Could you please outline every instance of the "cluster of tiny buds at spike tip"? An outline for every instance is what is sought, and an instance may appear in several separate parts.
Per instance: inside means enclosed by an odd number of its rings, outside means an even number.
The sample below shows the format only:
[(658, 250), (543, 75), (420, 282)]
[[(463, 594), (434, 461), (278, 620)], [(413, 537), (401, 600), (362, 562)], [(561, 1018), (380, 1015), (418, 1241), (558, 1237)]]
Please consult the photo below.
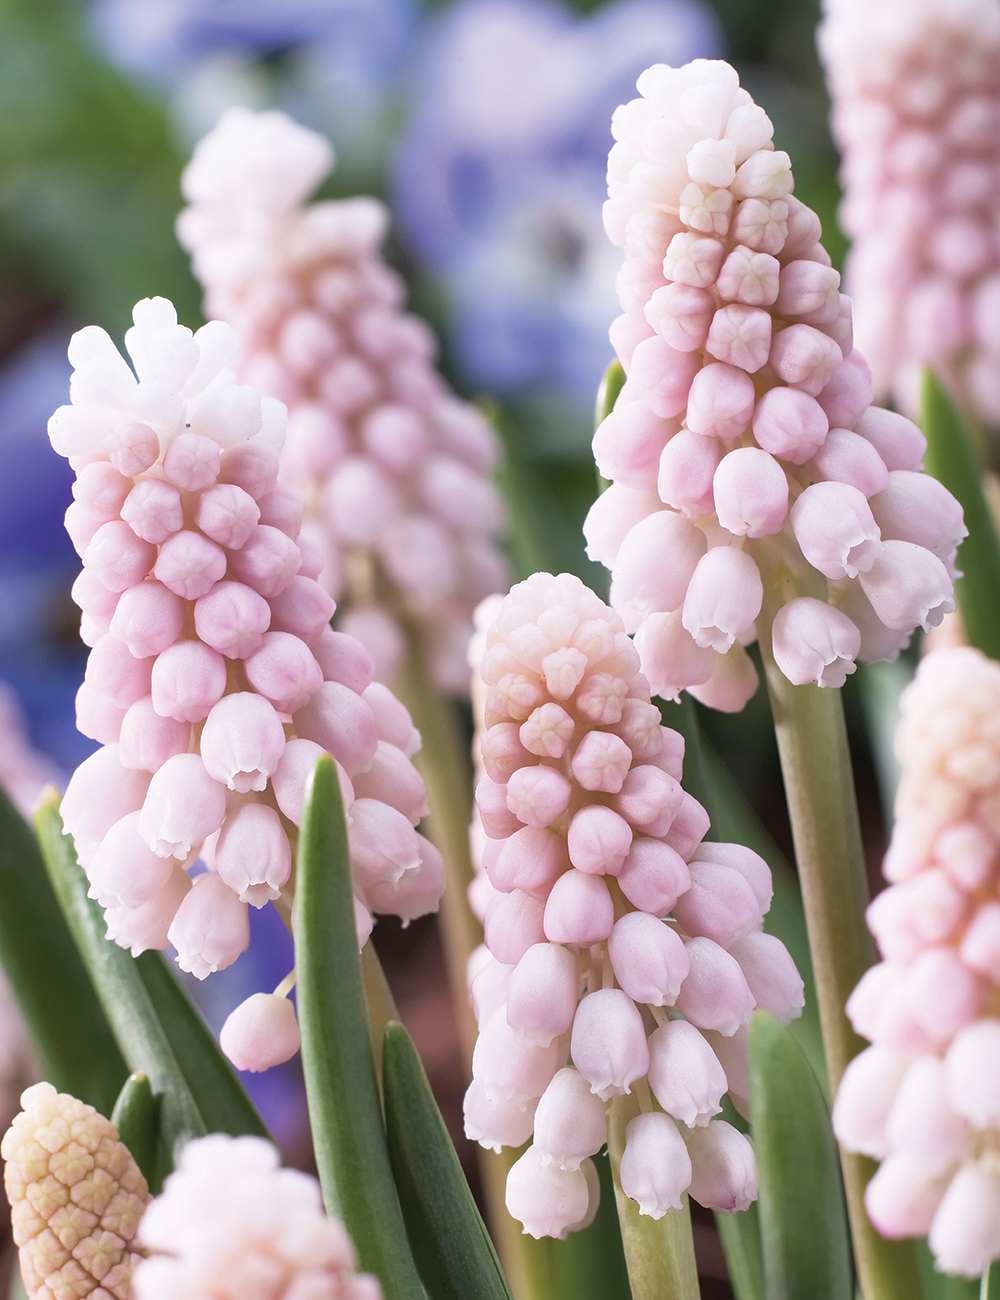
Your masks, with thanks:
[(884, 959), (865, 974), (846, 1005), (856, 1031), (873, 1043), (847, 1067), (834, 1106), (834, 1127), (843, 1145), (882, 1161), (865, 1194), (868, 1213), (880, 1233), (892, 1237), (927, 1235), (939, 1270), (978, 1278), (1000, 1253), (1000, 812), (1000, 666), (973, 648), (937, 650), (924, 658), (913, 681), (903, 693), (896, 751), (902, 768), (893, 832), (883, 870), (891, 884), (869, 906), (868, 921)]
[(605, 221), (609, 236), (626, 251), (617, 286), (623, 309), (610, 334), (628, 379), (593, 440), (597, 466), (613, 485), (594, 503), (585, 526), (589, 555), (612, 570), (611, 600), (634, 639), (654, 694), (675, 699), (682, 688), (712, 707), (737, 712), (757, 688), (757, 674), (744, 648), (758, 636), (758, 620), (773, 621), (770, 649), (781, 672), (793, 683), (840, 687), (857, 662), (895, 657), (918, 625), (928, 629), (952, 609), (955, 551), (965, 532), (960, 506), (937, 481), (920, 473), (925, 442), (917, 427), (900, 415), (873, 407), (870, 371), (852, 343), (851, 302), (839, 292), (840, 277), (820, 243), (820, 222), (793, 194), (789, 158), (772, 147), (772, 125), (724, 62), (697, 61), (678, 69), (655, 65), (638, 78), (639, 97), (615, 111)]
[(485, 774), (476, 788), (484, 876), (476, 885), (476, 900), (485, 907), (485, 944), (470, 961), (470, 990), (480, 1030), (465, 1105), (466, 1134), (487, 1147), (531, 1145), (509, 1172), (506, 1205), (532, 1236), (559, 1236), (587, 1225), (597, 1208), (597, 1178), (591, 1159), (607, 1141), (605, 1101), (636, 1090), (642, 1111), (628, 1125), (620, 1172), (623, 1191), (653, 1218), (680, 1207), (685, 1191), (706, 1207), (727, 1211), (745, 1209), (757, 1194), (753, 1153), (744, 1136), (717, 1117), (726, 1091), (744, 1114), (748, 1103), (748, 1022), (758, 1005), (788, 1022), (803, 1006), (803, 983), (782, 943), (761, 929), (772, 895), (769, 867), (745, 847), (704, 841), (710, 822), (702, 806), (681, 788), (683, 738), (663, 725), (620, 617), (572, 575), (538, 574), (512, 588), (485, 637), (482, 761)]
[[(77, 704), (78, 727), (103, 746), (71, 776), (61, 815), (97, 900), (105, 907), (109, 937), (133, 952), (175, 946), (180, 967), (201, 978), (232, 963), (249, 943), (248, 910), (278, 899), (287, 910), (292, 860), (307, 778), (322, 753), (334, 756), (349, 822), (359, 944), (366, 942), (375, 912), (395, 913), (405, 921), (436, 909), (444, 880), (440, 855), (415, 829), (426, 810), (426, 789), (410, 759), (421, 743), (406, 709), (373, 675), (372, 659), (358, 640), (329, 626), (335, 603), (315, 579), (322, 561), (300, 530), (304, 501), (277, 476), (286, 415), (282, 404), (238, 383), (226, 367), (239, 345), (230, 327), (214, 320), (192, 335), (163, 298), (139, 302), (126, 342), (134, 373), (103, 330), (90, 326), (71, 338), (71, 405), (59, 408), (48, 425), (53, 445), (78, 472), (66, 525), (84, 563), (72, 594), (82, 609), (81, 635), (91, 649)], [(191, 877), (198, 857), (209, 870)]]
[(300, 1300), (382, 1300), (382, 1291), (375, 1277), (357, 1274), (354, 1251), (342, 1223), (325, 1215), (317, 1179), (296, 1170), (279, 1167), (279, 1154), (271, 1144), (257, 1137), (216, 1134), (190, 1142), (184, 1149), (177, 1170), (166, 1179), (162, 1193), (150, 1205), (140, 1225), (139, 1240), (149, 1253), (135, 1269), (133, 1300), (178, 1300), (182, 1297), (210, 1297), (214, 1300)]
[(992, 0), (883, 0), (873, 7), (862, 0), (824, 0), (824, 19), (817, 34), (833, 98), (832, 127), (841, 150), (844, 196), (838, 219), (853, 242), (846, 264), (846, 282), (855, 304), (857, 341), (871, 364), (877, 398), (892, 398), (907, 413), (918, 409), (922, 368), (930, 363), (946, 379), (956, 396), (990, 426), (1000, 425), (1000, 347), (995, 326), (1000, 305), (1000, 246), (997, 241), (997, 177), (1000, 159), (1000, 10)]
[(18, 1248), (22, 1276), (30, 1300), (59, 1300), (85, 1296), (92, 1300), (133, 1300), (132, 1276), (139, 1257), (133, 1247), (139, 1223), (149, 1198), (146, 1181), (113, 1125), (92, 1107), (68, 1095), (57, 1093), (50, 1083), (39, 1083), (26, 1090), (21, 1098), (22, 1110), (4, 1136), (0, 1149), (5, 1164), (4, 1183), (11, 1210), (13, 1237)]
[(378, 254), (389, 220), (384, 206), (370, 197), (302, 204), (333, 164), (327, 140), (277, 112), (256, 113), (232, 108), (197, 146), (182, 182), (190, 206), (179, 217), (178, 232), (206, 292), (206, 311), (236, 327), (244, 346), (234, 366), (241, 379), (285, 401), (289, 411), (288, 436), (282, 455), (282, 474), (306, 496), (305, 532), (322, 553), (321, 585), (342, 604), (339, 626), (358, 635), (373, 655), (377, 678), (390, 682), (406, 654), (406, 634), (397, 616), (399, 607), (419, 633), (439, 688), (458, 693), (467, 690), (465, 656), (474, 605), (491, 592), (506, 590), (510, 579), (497, 539), (503, 525), (502, 503), (489, 477), (500, 445), (481, 412), (454, 398), (433, 366), (437, 342), (423, 321), (402, 311), (403, 283)]

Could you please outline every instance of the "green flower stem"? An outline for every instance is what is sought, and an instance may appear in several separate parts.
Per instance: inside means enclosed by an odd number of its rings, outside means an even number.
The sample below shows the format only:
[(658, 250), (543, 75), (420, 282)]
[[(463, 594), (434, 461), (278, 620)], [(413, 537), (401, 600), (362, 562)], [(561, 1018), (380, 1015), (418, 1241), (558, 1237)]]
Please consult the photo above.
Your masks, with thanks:
[[(770, 559), (762, 546), (755, 553), (763, 568), (765, 604), (758, 628), (782, 769), (815, 976), (822, 1034), (831, 1086), (834, 1092), (848, 1063), (866, 1045), (850, 1025), (845, 1009), (846, 1000), (875, 958), (874, 944), (864, 919), (869, 896), (854, 784), (841, 697), (837, 689), (792, 685), (777, 668), (771, 650), (770, 624), (781, 602), (780, 588), (790, 580), (788, 570)], [(874, 1231), (863, 1206), (864, 1189), (875, 1168), (870, 1159), (840, 1151), (859, 1281), (865, 1300), (911, 1300), (921, 1292), (913, 1242), (885, 1240)]]
[(623, 1193), (620, 1180), (620, 1164), (624, 1150), (627, 1125), (639, 1112), (638, 1099), (633, 1095), (614, 1097), (608, 1107), (608, 1146), (624, 1249), (633, 1300), (699, 1300), (700, 1294), (695, 1259), (689, 1207), (686, 1196), (682, 1210), (667, 1213), (658, 1220), (640, 1214), (637, 1204)]
[[(473, 801), (470, 749), (457, 704), (442, 695), (430, 678), (417, 631), (408, 628), (410, 654), (395, 687), (422, 736), (423, 745), (413, 759), (427, 786), (429, 811), (425, 830), (443, 855), (446, 882), (439, 915), (447, 970), (468, 1079), (478, 1031), (469, 998), (466, 974), (469, 956), (483, 940), (482, 927), (468, 904), (468, 888), (474, 876), (468, 835)], [(505, 1209), (506, 1174), (519, 1153), (505, 1149), (500, 1154), (481, 1149), (478, 1157), (486, 1198), (490, 1228), (516, 1300), (551, 1300), (556, 1294), (552, 1240), (537, 1241), (526, 1235)]]
[(482, 928), (469, 907), (467, 891), (473, 877), (469, 835), (473, 796), (469, 745), (456, 704), (442, 695), (430, 678), (418, 632), (408, 627), (409, 654), (396, 689), (409, 711), (424, 741), (414, 761), (427, 786), (430, 813), (425, 823), (429, 836), (443, 856), (446, 881), (440, 907), (440, 922), (449, 982), (463, 1050), (463, 1066), (468, 1080), (477, 1033), (466, 981), (467, 959), (483, 939)]

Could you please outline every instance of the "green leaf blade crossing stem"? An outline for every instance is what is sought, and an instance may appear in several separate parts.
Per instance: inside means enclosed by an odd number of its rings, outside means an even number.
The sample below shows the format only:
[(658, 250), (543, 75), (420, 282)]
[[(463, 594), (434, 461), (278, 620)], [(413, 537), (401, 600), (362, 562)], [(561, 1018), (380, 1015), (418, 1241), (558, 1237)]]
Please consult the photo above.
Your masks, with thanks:
[(370, 1042), (355, 923), (351, 871), (345, 815), (333, 758), (320, 757), (306, 789), (298, 850), (295, 908), (297, 999), (308, 1107), (319, 1176), (328, 1212), (342, 1219), (354, 1243), (362, 1269), (377, 1274), (387, 1300), (424, 1300), (425, 1293), (409, 1246), (391, 1169)]

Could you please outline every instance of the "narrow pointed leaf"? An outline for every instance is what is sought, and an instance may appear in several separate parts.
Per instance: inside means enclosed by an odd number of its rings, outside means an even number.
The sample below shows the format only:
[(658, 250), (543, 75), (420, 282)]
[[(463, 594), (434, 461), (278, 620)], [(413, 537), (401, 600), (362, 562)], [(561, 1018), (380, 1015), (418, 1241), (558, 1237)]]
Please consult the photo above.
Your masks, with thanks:
[(750, 1074), (753, 1115), (752, 1129), (757, 1163), (762, 1246), (767, 1300), (853, 1300), (851, 1247), (838, 1156), (825, 1099), (809, 1064), (787, 1030), (767, 1011), (754, 1012), (750, 1036)]
[(982, 487), (982, 467), (968, 427), (935, 374), (926, 369), (922, 395), (921, 427), (928, 441), (925, 468), (947, 488), (962, 505), (969, 534), (958, 549), (957, 566), (964, 574), (955, 582), (955, 594), (968, 642), (994, 659), (1000, 659), (1000, 543)]
[(43, 863), (35, 835), (0, 788), (0, 962), (14, 992), (43, 1076), (59, 1090), (72, 1094), (108, 1115), (129, 1072), (69, 931)]
[(402, 1024), (393, 1021), (386, 1027), (383, 1043), (383, 1090), (389, 1153), (414, 1258), (431, 1300), (512, 1300), (511, 1292), (493, 1245), (472, 1196), (412, 1039)]
[(182, 1147), (192, 1138), (204, 1135), (207, 1129), (157, 1016), (134, 959), (128, 952), (105, 938), (105, 923), (101, 907), (87, 896), (88, 881), (76, 858), (71, 838), (64, 834), (56, 794), (40, 807), (35, 819), (42, 853), (55, 893), (121, 1052), (132, 1071), (147, 1073), (154, 1095), (160, 1099), (161, 1142), (153, 1182), (154, 1189), (171, 1170)]
[(326, 755), (318, 761), (307, 787), (298, 848), (295, 909), (297, 997), (307, 1098), (318, 1171), (328, 1212), (342, 1219), (354, 1243), (362, 1269), (377, 1274), (387, 1300), (423, 1300), (424, 1292), (410, 1249), (392, 1175), (370, 1045), (354, 916), (352, 881), (345, 816), (334, 761)]
[(233, 1136), (254, 1135), (273, 1140), (266, 1125), (253, 1104), (229, 1060), (225, 1057), (204, 1018), (171, 970), (162, 953), (149, 951), (140, 956), (135, 963), (160, 1022), (208, 1131), (228, 1133)]
[(159, 1136), (159, 1101), (154, 1097), (148, 1076), (140, 1071), (129, 1076), (120, 1094), (110, 1118), (111, 1122), (118, 1131), (119, 1138), (130, 1151), (136, 1163), (149, 1183), (153, 1178), (156, 1152)]

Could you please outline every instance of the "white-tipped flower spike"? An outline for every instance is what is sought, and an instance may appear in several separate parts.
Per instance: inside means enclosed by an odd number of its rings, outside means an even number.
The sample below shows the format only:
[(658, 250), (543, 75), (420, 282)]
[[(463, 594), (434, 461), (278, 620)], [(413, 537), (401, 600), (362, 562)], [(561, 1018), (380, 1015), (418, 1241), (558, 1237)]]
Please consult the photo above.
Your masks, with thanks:
[(22, 1110), (4, 1136), (0, 1148), (5, 1165), (4, 1185), (11, 1208), (14, 1241), (18, 1247), (22, 1277), (30, 1300), (89, 1295), (98, 1300), (133, 1300), (133, 1271), (140, 1258), (132, 1245), (149, 1196), (146, 1181), (113, 1125), (92, 1107), (68, 1095), (57, 1093), (50, 1083), (36, 1083), (21, 1096)]
[[(920, 478), (923, 437), (907, 419), (873, 407), (869, 367), (852, 343), (851, 307), (822, 247), (817, 216), (794, 197), (789, 157), (773, 149), (771, 124), (726, 63), (700, 60), (678, 69), (655, 65), (638, 78), (639, 97), (616, 110), (605, 229), (626, 256), (617, 285), (623, 311), (610, 333), (628, 380), (593, 440), (597, 467), (613, 484), (591, 511), (585, 526), (589, 555), (612, 570), (611, 602), (634, 637), (653, 694), (675, 699), (683, 688), (711, 707), (737, 712), (757, 688), (756, 673), (743, 648), (757, 638), (762, 607), (773, 623), (773, 656), (792, 683), (841, 686), (858, 661), (894, 657), (916, 627), (930, 628), (953, 608), (954, 552), (965, 533), (960, 508), (943, 488)], [(865, 12), (857, 0), (836, 0), (841, 8), (856, 6), (863, 25)], [(774, 574), (787, 575), (780, 595)]]
[(280, 1168), (277, 1149), (263, 1139), (216, 1134), (188, 1143), (176, 1171), (166, 1179), (162, 1193), (152, 1201), (141, 1222), (139, 1240), (149, 1253), (135, 1269), (132, 1300), (165, 1300), (169, 1297), (210, 1295), (218, 1300), (243, 1300), (250, 1295), (305, 1296), (319, 1300), (381, 1300), (382, 1291), (375, 1277), (355, 1274), (356, 1261), (352, 1245), (340, 1221), (326, 1217), (317, 1180), (297, 1170)]
[(867, 973), (847, 1003), (855, 1028), (873, 1043), (845, 1071), (834, 1109), (834, 1127), (843, 1145), (883, 1161), (865, 1196), (873, 1224), (886, 1236), (928, 1235), (939, 1270), (974, 1277), (1000, 1255), (1000, 1180), (995, 1156), (1000, 1138), (1000, 1025), (995, 1013), (1000, 981), (1000, 900), (997, 875), (1000, 862), (1000, 666), (973, 648), (937, 650), (926, 656), (902, 697), (896, 751), (902, 767), (893, 833), (883, 870), (891, 883), (869, 907), (868, 920), (884, 960)]
[[(110, 937), (135, 952), (175, 945), (181, 967), (203, 977), (234, 962), (249, 940), (247, 909), (287, 895), (306, 779), (321, 752), (335, 756), (349, 819), (357, 899), (364, 912), (395, 912), (405, 920), (435, 909), (441, 889), (440, 860), (414, 828), (425, 810), (425, 789), (409, 758), (420, 743), (408, 715), (387, 689), (373, 683), (371, 658), (356, 639), (328, 628), (335, 605), (317, 582), (301, 534), (301, 497), (278, 480), (278, 453), (284, 437), (285, 411), (281, 403), (238, 384), (227, 366), (238, 346), (230, 326), (214, 320), (192, 336), (164, 298), (139, 302), (126, 341), (135, 375), (103, 330), (89, 326), (71, 339), (71, 405), (59, 408), (48, 425), (53, 445), (78, 471), (70, 525), (85, 567), (73, 591), (84, 612), (82, 631), (92, 648), (78, 704), (78, 725), (103, 746), (72, 775), (62, 805), (63, 822), (107, 916)], [(186, 873), (203, 849), (211, 870), (192, 882)], [(255, 1047), (245, 1059), (265, 1059)]]
[[(283, 477), (306, 496), (304, 529), (323, 589), (340, 602), (342, 626), (360, 638), (372, 654), (377, 678), (390, 681), (405, 655), (406, 633), (390, 607), (399, 604), (422, 635), (439, 687), (463, 695), (467, 689), (465, 654), (475, 604), (508, 585), (506, 566), (496, 540), (503, 524), (501, 504), (488, 476), (498, 454), (498, 441), (480, 412), (454, 397), (432, 365), (437, 344), (423, 321), (402, 311), (403, 283), (379, 256), (389, 214), (374, 198), (303, 203), (332, 167), (333, 153), (325, 139), (278, 112), (255, 113), (232, 108), (197, 146), (182, 183), (190, 206), (179, 216), (178, 234), (205, 289), (206, 311), (235, 327), (244, 345), (233, 366), (240, 379), (283, 401), (289, 410), (288, 437), (281, 455)], [(261, 506), (267, 516), (288, 509), (285, 496)], [(303, 608), (292, 631), (311, 615)]]
[(839, 220), (853, 241), (845, 277), (855, 305), (857, 341), (871, 363), (876, 396), (890, 397), (909, 414), (917, 408), (921, 367), (930, 364), (943, 374), (958, 398), (990, 425), (1000, 424), (1000, 357), (993, 320), (1000, 295), (1000, 261), (993, 204), (995, 171), (1000, 159), (995, 119), (1000, 106), (1000, 14), (990, 0), (891, 0), (869, 10), (858, 0), (825, 0), (818, 42), (826, 65), (833, 102), (833, 130), (841, 150), (844, 194)]
[(636, 1091), (644, 1112), (630, 1123), (621, 1168), (622, 1185), (644, 1213), (657, 1217), (680, 1206), (685, 1190), (718, 1210), (743, 1209), (755, 1195), (752, 1150), (737, 1132), (714, 1118), (728, 1089), (743, 1111), (748, 1106), (748, 1021), (757, 1004), (788, 1021), (801, 1011), (804, 987), (784, 946), (759, 928), (771, 902), (771, 871), (759, 856), (740, 845), (703, 842), (709, 817), (681, 787), (684, 741), (662, 724), (621, 618), (573, 576), (538, 573), (482, 612), (475, 651), (482, 673), (472, 692), (482, 729), (473, 845), (480, 872), (471, 895), (484, 909), (486, 943), (469, 964), (471, 995), (480, 1030), (465, 1108), (466, 1134), (487, 1147), (534, 1143), (513, 1167), (507, 1185), (507, 1206), (530, 1234), (563, 1236), (594, 1209), (594, 1190), (587, 1199), (582, 1173), (607, 1140), (605, 1101)]

